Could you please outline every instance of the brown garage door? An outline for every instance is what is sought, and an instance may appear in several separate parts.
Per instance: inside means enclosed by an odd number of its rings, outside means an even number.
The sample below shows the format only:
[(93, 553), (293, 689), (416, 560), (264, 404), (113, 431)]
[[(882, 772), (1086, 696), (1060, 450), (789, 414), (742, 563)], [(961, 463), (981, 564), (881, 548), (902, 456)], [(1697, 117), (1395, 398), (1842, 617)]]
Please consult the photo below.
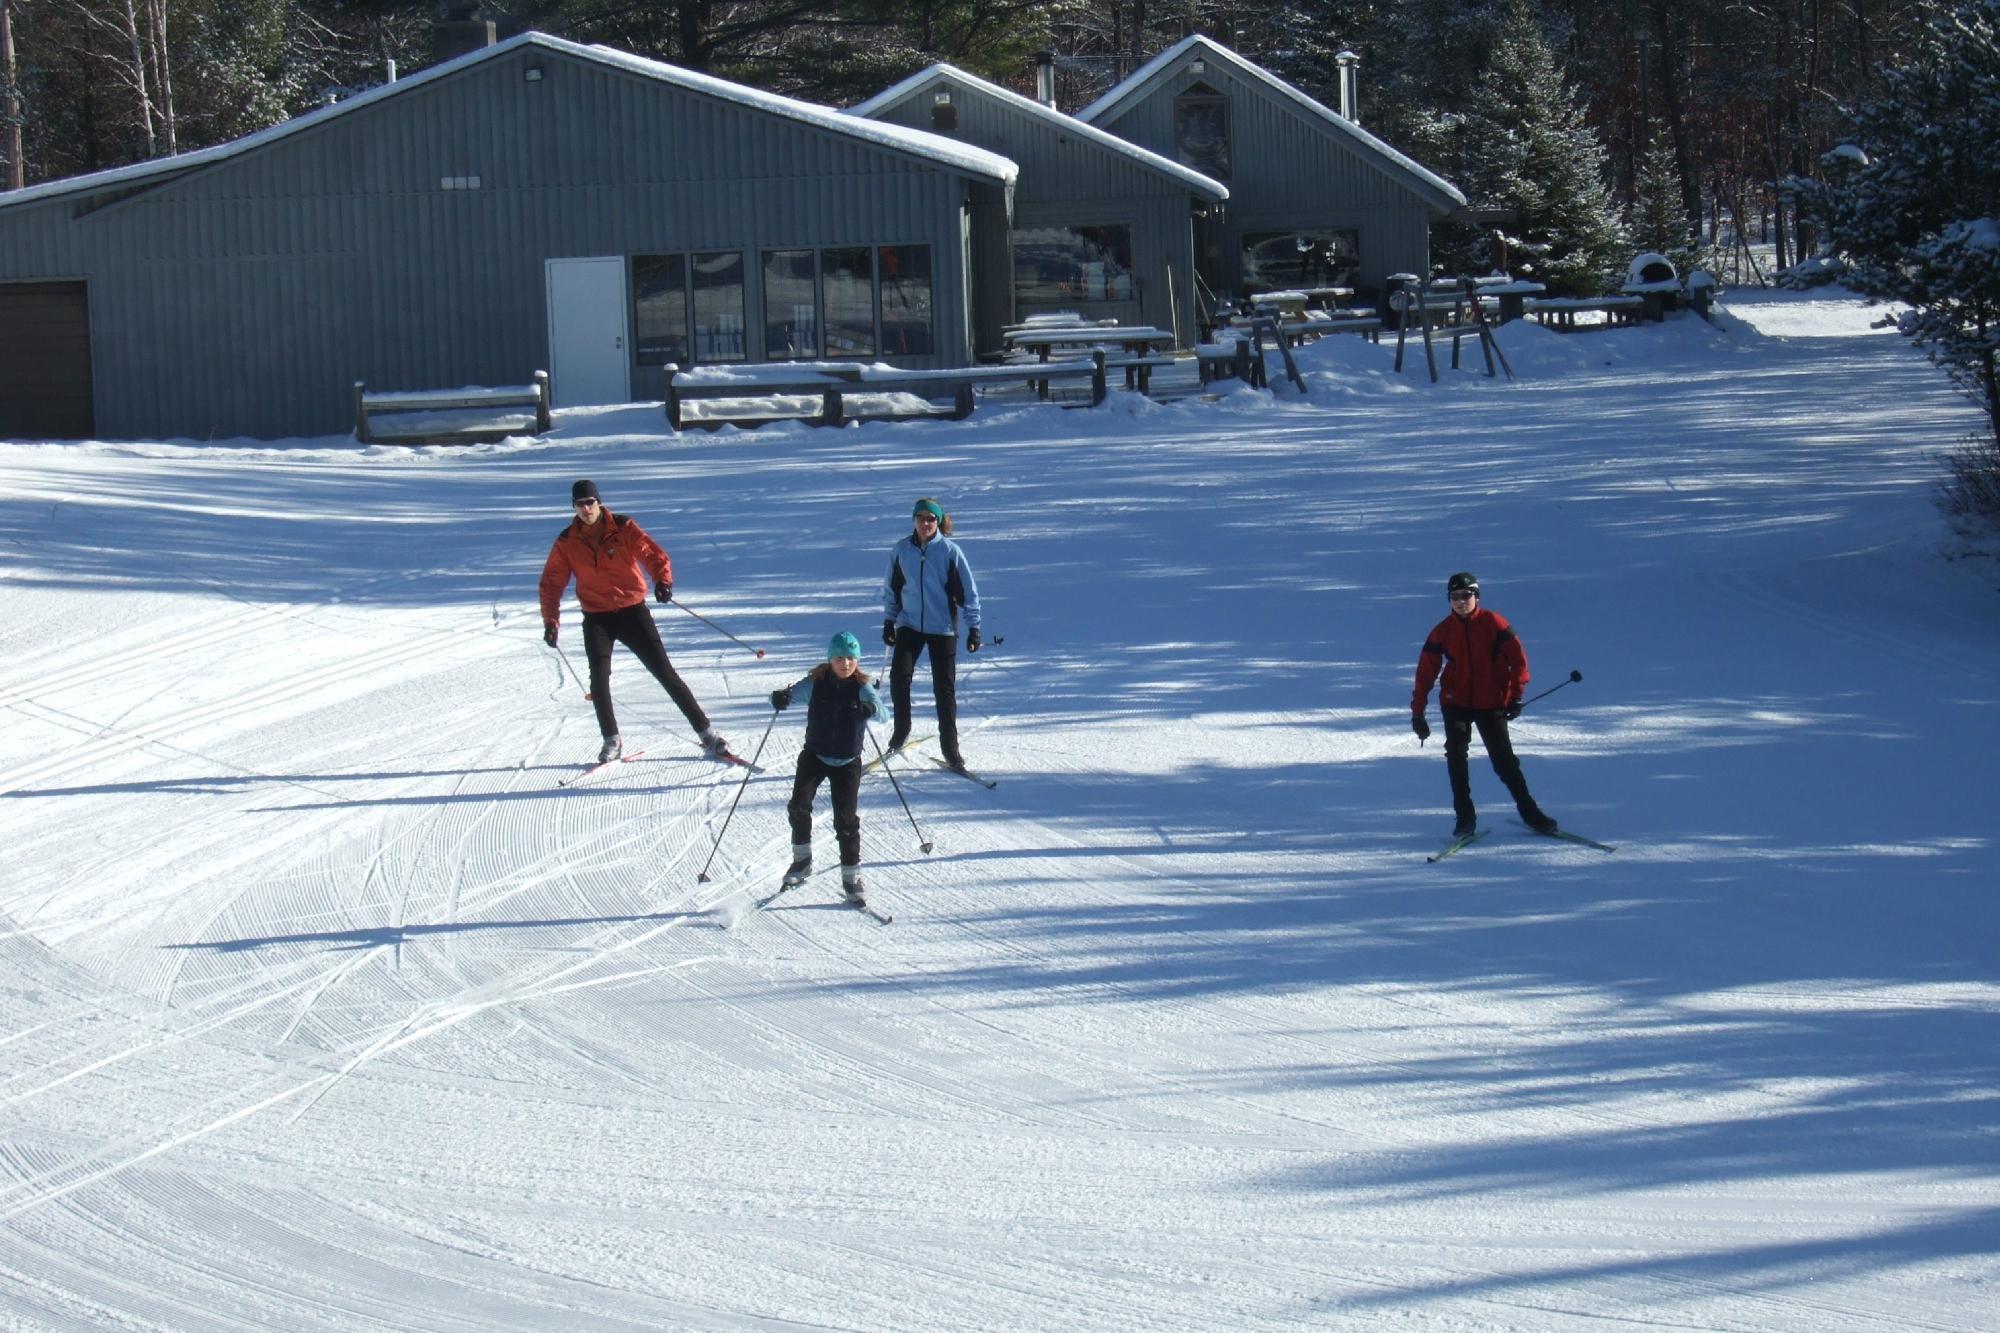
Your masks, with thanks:
[(82, 438), (94, 434), (87, 290), (84, 282), (0, 283), (0, 438)]

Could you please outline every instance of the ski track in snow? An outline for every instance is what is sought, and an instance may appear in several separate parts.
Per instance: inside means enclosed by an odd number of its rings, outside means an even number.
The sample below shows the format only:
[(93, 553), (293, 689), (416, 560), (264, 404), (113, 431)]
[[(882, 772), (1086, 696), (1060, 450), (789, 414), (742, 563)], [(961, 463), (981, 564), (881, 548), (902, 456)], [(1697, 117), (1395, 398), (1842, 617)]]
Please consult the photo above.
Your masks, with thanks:
[[(1304, 1328), (1985, 1329), (2000, 1298), (2000, 995), (1991, 822), (1974, 782), (2000, 738), (1992, 568), (1930, 509), (1931, 449), (1977, 424), (1941, 378), (1848, 298), (1744, 295), (1719, 320), (1565, 337), (1514, 325), (1501, 333), (1522, 382), (1391, 375), (1388, 349), (1336, 338), (1300, 352), (1313, 396), (1231, 390), (1212, 403), (986, 411), (961, 424), (657, 437), (657, 408), (572, 410), (549, 439), (465, 451), (0, 444), (0, 835), (0, 1324), (60, 1328)], [(613, 684), (633, 762), (560, 788), (598, 743), (594, 716), (539, 635), (533, 588), (569, 479), (585, 474), (676, 554), (677, 594), (770, 653), (763, 661), (660, 607), (669, 653), (742, 754), (766, 733), (765, 693), (817, 660), (834, 628), (871, 636), (884, 557), (915, 494), (945, 499), (1005, 645), (959, 659), (963, 744), (991, 792), (919, 760), (894, 766), (931, 856), (881, 773), (863, 782), (865, 874), (888, 928), (842, 906), (830, 870), (760, 910), (790, 845), (784, 812), (803, 714), (781, 714), (702, 883), (743, 771), (700, 759), (673, 704), (622, 651)], [(1520, 835), (1481, 755), (1473, 786), (1494, 837), (1430, 866), (1450, 820), (1439, 745), (1415, 746), (1404, 705), (1415, 651), (1461, 566), (1523, 632), (1541, 689), (1584, 671), (1516, 724), (1529, 780), (1567, 828), (1620, 845), (1615, 856)], [(816, 855), (837, 861), (823, 794)], [(915, 730), (932, 728), (922, 669)]]

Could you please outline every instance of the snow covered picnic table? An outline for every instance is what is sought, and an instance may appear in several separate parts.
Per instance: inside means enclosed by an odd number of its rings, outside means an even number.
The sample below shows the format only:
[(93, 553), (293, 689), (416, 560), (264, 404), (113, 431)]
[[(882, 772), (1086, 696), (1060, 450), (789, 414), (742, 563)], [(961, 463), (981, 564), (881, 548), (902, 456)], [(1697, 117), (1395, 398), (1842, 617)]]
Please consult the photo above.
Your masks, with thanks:
[(1107, 367), (1125, 369), (1126, 387), (1144, 393), (1149, 390), (1151, 369), (1174, 363), (1170, 351), (1176, 336), (1172, 331), (1149, 326), (1081, 325), (1027, 328), (1004, 334), (1004, 340), (1016, 349), (1036, 351), (1039, 362), (1048, 362), (1054, 349), (1061, 347), (1081, 351), (1093, 349), (1115, 349), (1116, 354), (1106, 360)]

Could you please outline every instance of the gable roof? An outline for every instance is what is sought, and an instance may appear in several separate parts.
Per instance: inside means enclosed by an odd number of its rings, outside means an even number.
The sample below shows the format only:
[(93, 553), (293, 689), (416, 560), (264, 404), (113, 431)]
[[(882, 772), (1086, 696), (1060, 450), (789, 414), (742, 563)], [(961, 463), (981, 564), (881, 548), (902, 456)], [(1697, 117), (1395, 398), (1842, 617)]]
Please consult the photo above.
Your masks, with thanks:
[(1146, 94), (1178, 64), (1193, 54), (1215, 61), (1261, 85), (1309, 117), (1318, 120), (1389, 173), (1399, 177), (1443, 211), (1465, 206), (1466, 197), (1454, 186), (1346, 118), (1265, 69), (1205, 36), (1193, 35), (1168, 48), (1077, 114), (1077, 119), (1095, 124), (1107, 120)]
[(940, 61), (847, 109), (846, 115), (872, 118), (937, 78), (992, 98), (1013, 109), (1168, 176), (1213, 201), (1227, 200), (1230, 191), (1225, 185), (1193, 169), (1029, 98)]
[(159, 183), (251, 152), (475, 66), (527, 48), (539, 48), (629, 72), (668, 85), (717, 98), (930, 161), (982, 178), (1011, 183), (1019, 172), (1014, 163), (1003, 156), (927, 132), (852, 117), (839, 110), (778, 95), (606, 47), (580, 44), (534, 30), (418, 72), (229, 142), (189, 152), (0, 193), (0, 209), (69, 194), (133, 188)]

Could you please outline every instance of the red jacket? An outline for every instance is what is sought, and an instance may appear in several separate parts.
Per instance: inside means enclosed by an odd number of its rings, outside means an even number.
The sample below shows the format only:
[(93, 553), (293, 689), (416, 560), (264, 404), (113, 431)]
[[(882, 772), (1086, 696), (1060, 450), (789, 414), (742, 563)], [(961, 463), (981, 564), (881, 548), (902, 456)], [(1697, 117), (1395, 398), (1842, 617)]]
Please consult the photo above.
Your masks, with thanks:
[(1463, 619), (1451, 613), (1430, 632), (1418, 658), (1411, 704), (1413, 712), (1423, 713), (1432, 686), (1442, 670), (1440, 701), (1442, 705), (1475, 710), (1498, 709), (1522, 700), (1530, 675), (1525, 649), (1505, 618), (1482, 607)]
[(649, 570), (656, 584), (671, 585), (671, 562), (666, 552), (631, 518), (606, 512), (597, 525), (587, 526), (576, 519), (558, 535), (553, 544), (540, 579), (539, 592), (542, 616), (546, 626), (558, 624), (560, 599), (573, 576), (579, 601), (584, 611), (601, 614), (644, 603), (648, 593), (645, 572)]

